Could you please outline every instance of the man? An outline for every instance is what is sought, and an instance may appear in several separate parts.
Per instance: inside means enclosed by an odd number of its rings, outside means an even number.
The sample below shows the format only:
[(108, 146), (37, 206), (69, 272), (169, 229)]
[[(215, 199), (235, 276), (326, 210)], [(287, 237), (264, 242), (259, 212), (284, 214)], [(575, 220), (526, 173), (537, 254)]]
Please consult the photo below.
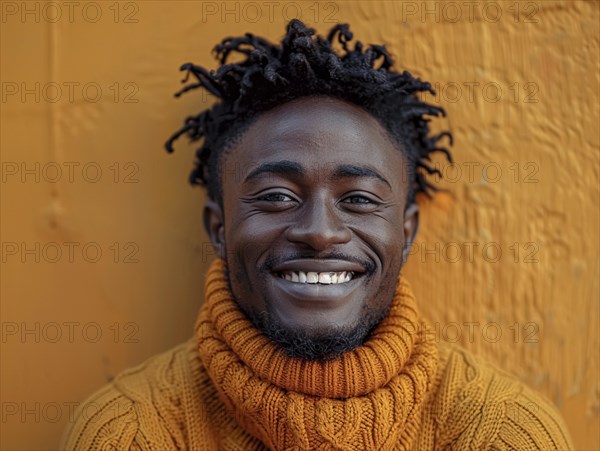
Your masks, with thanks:
[[(431, 194), (434, 188), (425, 177), (434, 170), (427, 164), (433, 152), (450, 153), (438, 144), (450, 134), (429, 135), (427, 116), (443, 115), (443, 110), (420, 101), (415, 94), (431, 89), (429, 84), (392, 70), (390, 56), (382, 46), (351, 45), (352, 35), (346, 25), (335, 26), (324, 40), (298, 20), (291, 21), (280, 47), (252, 35), (226, 39), (215, 49), (222, 65), (216, 73), (188, 63), (181, 68), (197, 79), (177, 94), (202, 86), (221, 100), (214, 107), (186, 120), (184, 127), (167, 143), (168, 150), (182, 133), (202, 142), (190, 182), (207, 186), (209, 199), (204, 211), (206, 229), (218, 256), (206, 276), (205, 297), (192, 340), (121, 375), (87, 402), (96, 405), (96, 415), (80, 416), (67, 435), (66, 449), (320, 450), (567, 449), (572, 446), (562, 420), (549, 402), (509, 376), (457, 347), (437, 343), (417, 311), (417, 302), (401, 272), (418, 227), (417, 193)], [(244, 55), (241, 62), (227, 63), (232, 52)]]

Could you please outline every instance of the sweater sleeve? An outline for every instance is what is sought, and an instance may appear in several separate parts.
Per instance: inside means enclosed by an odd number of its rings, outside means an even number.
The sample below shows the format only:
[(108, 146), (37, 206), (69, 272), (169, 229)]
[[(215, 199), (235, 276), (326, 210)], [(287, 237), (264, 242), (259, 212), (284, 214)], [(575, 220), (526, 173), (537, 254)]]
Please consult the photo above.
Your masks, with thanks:
[(570, 436), (561, 416), (554, 406), (542, 395), (535, 392), (524, 385), (522, 389), (512, 400), (505, 403), (505, 410), (497, 436), (491, 447), (494, 450), (570, 450), (574, 449)]
[(94, 394), (80, 406), (66, 428), (61, 449), (70, 450), (105, 450), (166, 451), (185, 448), (186, 444), (198, 439), (198, 435), (210, 444), (210, 423), (207, 419), (203, 424), (192, 420), (207, 417), (200, 415), (204, 406), (202, 399), (203, 387), (197, 384), (208, 378), (197, 369), (193, 373), (189, 362), (196, 359), (194, 341), (190, 341), (151, 358), (142, 364), (122, 372), (109, 384)]
[(434, 449), (503, 451), (508, 450), (528, 451), (541, 450), (573, 450), (572, 442), (562, 418), (554, 406), (546, 397), (530, 388), (510, 374), (503, 371), (479, 357), (474, 355), (462, 348), (446, 345), (442, 347), (443, 363), (437, 391), (425, 418), (433, 417), (433, 424), (425, 423), (435, 437)]
[(61, 449), (72, 451), (79, 450), (148, 450), (138, 440), (139, 424), (133, 403), (119, 392), (118, 392), (111, 383), (90, 397), (78, 408), (66, 429), (63, 437)]

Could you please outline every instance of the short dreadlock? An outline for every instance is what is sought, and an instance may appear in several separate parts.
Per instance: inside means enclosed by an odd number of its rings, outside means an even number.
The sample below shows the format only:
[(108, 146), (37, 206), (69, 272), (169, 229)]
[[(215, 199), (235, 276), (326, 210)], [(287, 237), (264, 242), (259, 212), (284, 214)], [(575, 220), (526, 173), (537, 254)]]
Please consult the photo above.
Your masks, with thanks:
[[(182, 83), (187, 83), (191, 74), (196, 79), (176, 93), (176, 97), (195, 88), (203, 88), (221, 100), (211, 108), (186, 118), (184, 126), (171, 136), (165, 145), (168, 152), (173, 152), (173, 142), (186, 133), (191, 141), (204, 140), (197, 152), (195, 166), (190, 175), (190, 184), (207, 186), (209, 198), (222, 204), (222, 190), (220, 178), (220, 157), (226, 149), (260, 113), (297, 98), (309, 96), (330, 96), (357, 105), (376, 117), (404, 151), (408, 163), (409, 185), (409, 201), (413, 202), (418, 191), (429, 196), (438, 189), (425, 178), (427, 174), (442, 174), (430, 164), (432, 153), (442, 152), (451, 163), (453, 159), (448, 149), (437, 144), (445, 136), (452, 146), (452, 134), (447, 131), (429, 137), (428, 116), (445, 116), (444, 109), (420, 101), (416, 94), (425, 91), (435, 94), (430, 83), (419, 80), (406, 71), (398, 73), (391, 69), (392, 59), (386, 48), (380, 45), (370, 45), (364, 50), (361, 41), (355, 41), (353, 51), (348, 47), (353, 37), (348, 24), (338, 24), (331, 29), (326, 39), (319, 36), (313, 37), (316, 31), (294, 18), (288, 25), (280, 47), (250, 33), (242, 37), (225, 39), (213, 49), (221, 65), (216, 72), (190, 63), (181, 66), (181, 70), (188, 72)], [(240, 63), (227, 63), (232, 51), (246, 56)], [(332, 46), (337, 39), (344, 52), (337, 53)]]

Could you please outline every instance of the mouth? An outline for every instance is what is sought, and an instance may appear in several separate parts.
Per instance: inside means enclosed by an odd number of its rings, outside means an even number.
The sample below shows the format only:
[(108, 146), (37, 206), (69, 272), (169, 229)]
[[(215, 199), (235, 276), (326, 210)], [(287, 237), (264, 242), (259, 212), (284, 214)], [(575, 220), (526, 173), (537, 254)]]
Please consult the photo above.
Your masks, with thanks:
[(297, 259), (288, 261), (273, 268), (273, 274), (277, 277), (296, 284), (325, 285), (336, 285), (348, 283), (356, 279), (365, 273), (367, 269), (358, 263), (343, 260), (323, 259)]
[(273, 282), (270, 286), (273, 291), (273, 295), (277, 302), (275, 306), (283, 317), (288, 318), (297, 315), (303, 317), (327, 310), (329, 315), (333, 310), (337, 310), (344, 315), (362, 302), (361, 289), (365, 286), (361, 279), (366, 279), (370, 271), (368, 267), (358, 262), (348, 260), (332, 259), (308, 259), (289, 260), (283, 263), (277, 264), (269, 269)]
[(281, 278), (294, 283), (305, 284), (343, 284), (349, 282), (358, 275), (351, 271), (329, 272), (323, 272), (309, 271), (307, 272), (299, 270), (300, 271), (283, 271), (275, 273)]

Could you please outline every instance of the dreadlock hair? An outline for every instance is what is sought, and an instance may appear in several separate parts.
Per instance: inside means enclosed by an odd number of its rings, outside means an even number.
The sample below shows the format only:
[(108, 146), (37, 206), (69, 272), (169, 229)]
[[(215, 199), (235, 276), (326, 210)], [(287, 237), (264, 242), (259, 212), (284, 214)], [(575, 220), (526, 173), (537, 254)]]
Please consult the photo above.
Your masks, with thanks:
[[(370, 45), (365, 49), (360, 41), (354, 41), (354, 49), (349, 48), (353, 36), (347, 24), (338, 24), (331, 29), (326, 39), (320, 36), (313, 37), (316, 31), (295, 18), (288, 23), (286, 35), (279, 46), (247, 32), (243, 37), (227, 37), (213, 50), (221, 65), (216, 72), (190, 63), (183, 64), (179, 70), (187, 72), (181, 83), (187, 83), (175, 96), (201, 87), (220, 100), (213, 107), (186, 118), (183, 126), (169, 138), (165, 145), (168, 152), (173, 152), (173, 142), (186, 133), (192, 141), (204, 140), (196, 153), (195, 166), (189, 177), (191, 185), (206, 185), (210, 199), (223, 203), (220, 175), (220, 158), (226, 149), (260, 113), (300, 97), (315, 96), (327, 96), (337, 98), (359, 106), (376, 117), (404, 152), (408, 165), (409, 187), (409, 201), (414, 202), (416, 194), (421, 192), (429, 196), (438, 189), (427, 180), (427, 174), (441, 174), (431, 163), (431, 154), (441, 151), (451, 163), (453, 159), (448, 149), (437, 144), (445, 136), (452, 146), (452, 134), (447, 131), (429, 137), (428, 116), (445, 116), (444, 109), (420, 101), (416, 94), (425, 91), (435, 94), (430, 83), (419, 80), (406, 71), (399, 73), (392, 70), (392, 59), (384, 45)], [(233, 52), (243, 55), (240, 63), (227, 63)], [(336, 52), (333, 48), (335, 40), (341, 44), (342, 52)]]

